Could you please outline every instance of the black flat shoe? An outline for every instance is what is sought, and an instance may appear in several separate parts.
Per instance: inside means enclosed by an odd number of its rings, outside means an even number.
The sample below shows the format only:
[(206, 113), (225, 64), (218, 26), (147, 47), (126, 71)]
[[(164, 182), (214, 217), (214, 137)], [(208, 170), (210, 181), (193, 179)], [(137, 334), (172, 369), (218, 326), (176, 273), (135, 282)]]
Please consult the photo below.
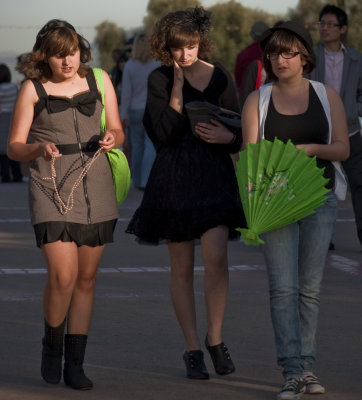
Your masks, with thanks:
[(215, 372), (220, 375), (224, 375), (233, 373), (235, 371), (235, 367), (231, 359), (230, 355), (226, 346), (223, 342), (219, 344), (214, 346), (210, 346), (206, 335), (205, 341), (205, 345), (210, 354), (213, 364), (214, 364)]
[(188, 351), (190, 352), (185, 351), (183, 355), (183, 360), (185, 361), (187, 373), (187, 377), (191, 379), (209, 379), (209, 374), (206, 368), (204, 361), (203, 352), (200, 350), (193, 351)]

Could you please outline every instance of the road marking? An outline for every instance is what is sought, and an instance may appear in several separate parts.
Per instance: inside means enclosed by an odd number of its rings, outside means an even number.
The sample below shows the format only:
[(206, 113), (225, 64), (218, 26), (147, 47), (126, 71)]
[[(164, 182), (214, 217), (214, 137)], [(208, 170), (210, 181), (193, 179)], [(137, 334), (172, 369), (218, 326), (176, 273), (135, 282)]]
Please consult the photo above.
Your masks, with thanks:
[[(334, 254), (328, 255), (326, 267), (336, 269), (344, 273), (355, 276), (362, 276), (362, 265), (357, 261), (353, 260)], [(101, 274), (114, 273), (151, 273), (170, 272), (170, 266), (163, 267), (100, 267), (97, 272)], [(96, 293), (96, 297), (119, 298), (142, 297), (169, 297), (168, 291), (154, 293), (146, 291), (145, 293), (116, 291), (115, 293)], [(46, 268), (0, 268), (0, 277), (5, 275), (9, 276), (30, 275), (38, 275), (47, 273)], [(40, 301), (42, 297), (40, 293), (36, 295), (32, 293), (27, 293), (7, 295), (0, 292), (0, 302)], [(229, 272), (262, 271), (266, 269), (265, 265), (257, 265), (259, 264), (249, 265), (244, 264), (242, 265), (235, 265), (229, 266)], [(242, 290), (231, 290), (229, 295), (237, 295), (251, 293), (257, 293), (267, 295), (267, 291), (258, 291), (252, 290), (248, 291)], [(204, 271), (204, 266), (195, 266), (195, 271)], [(203, 293), (196, 291), (195, 296), (203, 296)]]
[(345, 272), (351, 275), (358, 276), (362, 276), (362, 265), (358, 261), (347, 258), (336, 254), (333, 254), (328, 256), (329, 265), (334, 268), (343, 272)]
[[(170, 272), (170, 266), (165, 266), (163, 267), (98, 267), (98, 273), (141, 273), (148, 272), (152, 273), (161, 272)], [(44, 268), (0, 268), (0, 275), (29, 275), (46, 274), (48, 269)], [(246, 271), (265, 270), (265, 265), (234, 265), (229, 267), (229, 271)], [(195, 266), (194, 271), (204, 271), (204, 266)]]
[[(362, 265), (360, 262), (335, 254), (328, 254), (326, 266), (330, 267), (354, 276), (362, 276)], [(98, 273), (102, 274), (113, 273), (151, 273), (170, 272), (170, 266), (151, 267), (141, 266), (135, 267), (99, 267)], [(30, 275), (47, 274), (47, 268), (0, 268), (0, 275)], [(251, 264), (253, 265), (244, 264), (240, 265), (229, 265), (229, 272), (257, 271), (263, 271), (266, 269), (265, 265)], [(194, 271), (204, 271), (204, 266), (195, 266)]]
[(12, 218), (0, 218), (0, 223), (19, 223), (30, 222), (30, 218)]
[(6, 210), (4, 211), (13, 210), (27, 210), (30, 208), (26, 207), (12, 207), (14, 206), (9, 207), (1, 206), (0, 209), (0, 211)]

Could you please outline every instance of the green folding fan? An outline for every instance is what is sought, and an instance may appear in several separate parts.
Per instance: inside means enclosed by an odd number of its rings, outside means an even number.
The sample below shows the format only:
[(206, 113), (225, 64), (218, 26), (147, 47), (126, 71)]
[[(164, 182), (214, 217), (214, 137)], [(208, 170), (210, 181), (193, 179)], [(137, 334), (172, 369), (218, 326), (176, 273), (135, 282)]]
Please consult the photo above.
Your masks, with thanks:
[(276, 138), (273, 142), (263, 139), (257, 144), (248, 143), (247, 148), (239, 153), (239, 160), (237, 164), (237, 177), (240, 195), (247, 223), (248, 229), (238, 229), (241, 233), (243, 240), (246, 244), (258, 245), (264, 243), (258, 235), (276, 229), (296, 221), (309, 215), (324, 202), (326, 195), (330, 190), (325, 187), (328, 181), (323, 175), (324, 169), (317, 167), (316, 158), (307, 156), (304, 149), (297, 149), (290, 140), (286, 144)]

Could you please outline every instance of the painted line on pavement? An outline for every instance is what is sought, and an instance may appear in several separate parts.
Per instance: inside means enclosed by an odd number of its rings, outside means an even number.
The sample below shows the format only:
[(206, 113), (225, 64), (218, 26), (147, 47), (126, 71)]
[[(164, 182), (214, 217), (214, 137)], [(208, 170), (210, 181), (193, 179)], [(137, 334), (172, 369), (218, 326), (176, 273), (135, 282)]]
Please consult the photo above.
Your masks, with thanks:
[(327, 263), (329, 266), (340, 271), (347, 273), (354, 276), (362, 276), (362, 265), (360, 262), (335, 254), (329, 254), (328, 256)]
[[(165, 266), (163, 267), (98, 267), (98, 273), (141, 273), (148, 272), (152, 273), (159, 272), (170, 272), (170, 266)], [(0, 275), (29, 275), (46, 274), (48, 269), (44, 268), (0, 268)], [(235, 265), (233, 266), (229, 266), (229, 271), (246, 271), (265, 270), (265, 265)], [(204, 266), (195, 266), (194, 271), (204, 271)]]
[[(362, 276), (362, 264), (358, 261), (334, 254), (329, 254), (327, 258), (327, 266), (354, 276)], [(99, 267), (98, 273), (102, 274), (113, 273), (151, 273), (170, 272), (170, 266), (148, 267), (139, 266), (137, 267)], [(46, 268), (0, 268), (0, 275), (31, 275), (46, 274), (47, 272)], [(240, 265), (229, 265), (229, 272), (259, 271), (266, 269), (265, 265), (251, 264), (253, 265), (244, 264)], [(194, 271), (204, 271), (204, 266), (195, 266)]]

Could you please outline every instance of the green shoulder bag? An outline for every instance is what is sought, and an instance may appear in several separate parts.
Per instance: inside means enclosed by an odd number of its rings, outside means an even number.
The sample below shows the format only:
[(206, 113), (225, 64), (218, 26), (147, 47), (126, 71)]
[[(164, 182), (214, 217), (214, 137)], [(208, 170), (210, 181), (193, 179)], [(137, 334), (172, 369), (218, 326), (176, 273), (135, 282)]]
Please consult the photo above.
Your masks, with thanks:
[[(119, 149), (113, 149), (106, 153), (111, 167), (116, 197), (118, 205), (122, 204), (126, 198), (128, 194), (130, 186), (130, 170), (127, 159), (123, 152)], [(104, 92), (104, 86), (102, 69), (98, 68), (92, 68), (101, 94), (102, 100), (103, 108), (101, 116), (100, 136), (102, 138), (106, 130), (105, 105), (104, 100), (105, 93)]]

